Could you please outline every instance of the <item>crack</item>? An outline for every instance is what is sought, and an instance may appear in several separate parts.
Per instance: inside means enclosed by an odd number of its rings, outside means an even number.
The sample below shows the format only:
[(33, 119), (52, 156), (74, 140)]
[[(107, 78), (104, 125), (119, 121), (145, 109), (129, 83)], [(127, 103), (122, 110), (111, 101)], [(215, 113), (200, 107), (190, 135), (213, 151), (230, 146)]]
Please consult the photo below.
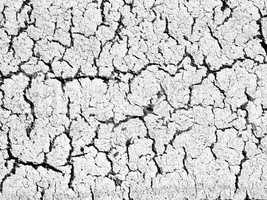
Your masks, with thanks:
[[(217, 25), (217, 29), (218, 28), (222, 26), (226, 23), (233, 17), (233, 14), (234, 10), (238, 7), (236, 6), (232, 8), (228, 6), (227, 8), (231, 9), (230, 10), (230, 14), (224, 19), (222, 23)], [(223, 13), (225, 11), (224, 9)]]
[(259, 27), (259, 31), (260, 35), (256, 36), (262, 41), (260, 43), (262, 48), (264, 49), (266, 56), (267, 54), (267, 47), (266, 40), (263, 33), (262, 26), (262, 18), (263, 18), (267, 17), (267, 15), (264, 15), (262, 14), (260, 9), (256, 6), (258, 8), (258, 12), (260, 16), (260, 17), (257, 21), (256, 19), (256, 23)]
[(247, 189), (246, 191), (246, 195), (244, 199), (245, 200), (253, 200), (254, 198), (251, 199), (248, 194)]
[(116, 36), (121, 40), (123, 40), (122, 35), (121, 37), (120, 33), (122, 30), (122, 28), (126, 28), (126, 27), (123, 23), (122, 21), (124, 18), (122, 14), (120, 14), (120, 17), (118, 21), (117, 20), (118, 25), (115, 31), (114, 38), (115, 40)]
[(164, 88), (160, 82), (160, 88), (161, 90), (157, 93), (158, 99), (162, 94), (164, 97), (164, 99), (173, 110), (174, 108), (174, 112), (176, 109), (172, 104), (169, 99), (165, 89)]
[(153, 155), (152, 159), (157, 169), (156, 176), (159, 174), (160, 174), (164, 173), (162, 171), (162, 169), (158, 164), (156, 160), (156, 159), (158, 155), (155, 144), (156, 144), (156, 142), (155, 138), (151, 137), (149, 133), (149, 130), (147, 126), (144, 118), (146, 116), (144, 116), (140, 118), (144, 125), (146, 129), (146, 134), (145, 138), (147, 138), (151, 140), (152, 140), (152, 152), (154, 153), (154, 157)]
[(190, 54), (187, 50), (187, 46), (185, 49), (184, 58), (187, 57), (190, 59), (190, 65), (194, 67), (198, 70), (200, 69), (198, 65), (196, 63), (192, 54)]
[(17, 162), (14, 162), (12, 168), (9, 172), (9, 173), (6, 174), (2, 179), (0, 183), (0, 193), (4, 192), (3, 191), (3, 185), (6, 180), (10, 177), (13, 176), (11, 175), (16, 173), (16, 170), (18, 166)]
[(214, 145), (218, 142), (218, 138), (217, 131), (218, 130), (216, 126), (215, 126), (217, 130), (215, 130), (215, 142), (214, 142), (209, 146), (207, 147), (209, 147), (214, 159), (217, 160), (217, 156), (214, 151)]
[(24, 0), (22, 3), (21, 7), (19, 9), (17, 13), (16, 11), (16, 19), (18, 22), (18, 16), (22, 11), (25, 7), (26, 6), (30, 6), (30, 4), (31, 0)]
[[(31, 166), (32, 167), (35, 169), (42, 167), (48, 170), (51, 170), (55, 172), (63, 174), (63, 172), (62, 171), (47, 163), (46, 162), (38, 163), (30, 161), (24, 161), (20, 159), (19, 158), (14, 156), (12, 152), (12, 143), (10, 139), (10, 128), (7, 134), (7, 143), (8, 141), (7, 147), (8, 159), (7, 157), (6, 161), (10, 160), (14, 160), (15, 164), (16, 165), (12, 165), (16, 167), (19, 165)], [(14, 168), (13, 172), (15, 170)]]
[(256, 23), (259, 27), (259, 31), (260, 35), (258, 37), (261, 41), (260, 43), (265, 52), (266, 56), (267, 54), (267, 47), (266, 40), (263, 33), (262, 24), (262, 18), (263, 18), (267, 17), (267, 15), (263, 15), (258, 7), (258, 12), (260, 16), (260, 19), (257, 20)]
[(175, 141), (176, 137), (182, 134), (190, 131), (191, 129), (192, 131), (193, 125), (183, 130), (176, 130), (172, 138), (169, 142), (170, 145), (173, 146), (173, 142)]
[(95, 200), (95, 196), (91, 186), (90, 187), (90, 192), (92, 200)]
[(221, 10), (223, 13), (228, 7), (230, 9), (229, 5), (227, 4), (228, 2), (228, 0), (221, 0), (222, 3)]
[(7, 19), (6, 16), (5, 12), (8, 7), (7, 5), (4, 5), (2, 10), (1, 13), (3, 18), (1, 21), (1, 29), (3, 27), (2, 24), (2, 20), (3, 20), (3, 24), (6, 24)]
[(47, 163), (46, 162), (38, 163), (30, 161), (24, 161), (20, 159), (19, 158), (14, 156), (12, 152), (12, 143), (10, 139), (10, 128), (7, 134), (7, 149), (8, 159), (7, 157), (6, 161), (11, 160), (15, 161), (14, 162), (13, 167), (11, 171), (11, 174), (8, 176), (6, 178), (10, 176), (10, 175), (15, 173), (17, 167), (19, 167), (19, 165), (30, 166), (35, 169), (42, 167), (48, 170), (51, 170), (58, 173), (65, 174), (62, 171)]
[(123, 0), (124, 5), (129, 6), (130, 10), (131, 13), (134, 14), (133, 12), (134, 4), (134, 0), (131, 0), (131, 2), (127, 3), (126, 0)]
[[(32, 21), (34, 22), (31, 22), (24, 21), (24, 25), (23, 27), (19, 27), (17, 33), (18, 34), (9, 34), (6, 30), (5, 32), (9, 37), (10, 35), (10, 40), (8, 44), (8, 52), (12, 51), (12, 56), (15, 57), (16, 52), (13, 46), (13, 42), (15, 38), (19, 37), (21, 33), (26, 32), (29, 26), (34, 25), (32, 26), (36, 26), (36, 20)], [(31, 9), (27, 12), (28, 18), (30, 18), (33, 8), (33, 6), (32, 5), (28, 5), (30, 2), (30, 0), (25, 0), (22, 5), (21, 10), (18, 11), (20, 12), (16, 12), (16, 19), (17, 17), (17, 16), (26, 5), (30, 6)], [(28, 20), (30, 21), (30, 19)]]
[(131, 141), (131, 138), (127, 140), (126, 143), (126, 149), (127, 159), (129, 163), (129, 157), (130, 159), (129, 152), (129, 146), (134, 143)]
[(33, 102), (28, 98), (26, 92), (27, 94), (27, 91), (31, 88), (32, 82), (32, 78), (30, 75), (29, 80), (27, 86), (24, 88), (23, 93), (23, 97), (26, 103), (30, 106), (31, 114), (33, 118), (30, 124), (26, 129), (26, 133), (28, 138), (31, 140), (31, 133), (35, 127), (35, 122), (37, 119), (37, 117), (35, 113), (35, 107)]
[(175, 41), (177, 45), (180, 45), (179, 41), (173, 36), (170, 34), (169, 29), (169, 22), (167, 17), (165, 17), (165, 29), (163, 33), (167, 34), (169, 38), (173, 39)]
[(102, 0), (100, 5), (101, 15), (102, 22), (101, 25), (105, 25), (106, 19), (104, 11), (105, 7), (105, 3), (110, 3), (110, 1), (108, 0)]
[(243, 157), (240, 162), (239, 167), (240, 168), (238, 172), (235, 176), (236, 177), (235, 180), (235, 194), (239, 188), (239, 178), (241, 174), (243, 168), (243, 164), (248, 160), (250, 159), (248, 158), (246, 150), (245, 151), (246, 142), (244, 142), (244, 146), (242, 152)]
[(41, 197), (40, 196), (40, 200), (44, 200), (45, 190), (43, 187), (40, 193)]
[(214, 34), (210, 27), (211, 26), (208, 26), (209, 32), (212, 38), (215, 39), (220, 49), (223, 49), (221, 44), (219, 40)]
[(193, 17), (193, 21), (191, 25), (191, 35), (193, 35), (194, 29), (194, 27), (196, 23), (197, 17)]
[(128, 194), (128, 200), (134, 200), (133, 197), (132, 199), (130, 193), (131, 195), (131, 189), (132, 188), (128, 187), (128, 191), (127, 196)]
[(72, 77), (68, 77), (64, 78), (60, 76), (51, 77), (50, 79), (55, 79), (59, 81), (64, 87), (67, 82), (71, 82), (75, 80), (84, 79), (88, 78), (88, 79), (92, 80), (96, 79), (100, 79), (106, 84), (107, 84), (112, 80), (117, 80), (115, 79), (110, 77), (100, 76), (83, 75), (74, 74), (76, 75)]
[(68, 32), (70, 36), (70, 43), (69, 48), (74, 46), (74, 40), (72, 32), (72, 28), (76, 26), (74, 25), (73, 20), (73, 16), (74, 18), (73, 11), (73, 7), (71, 7), (70, 10), (71, 10), (71, 14), (70, 25)]
[(182, 149), (183, 147), (184, 154), (183, 161), (182, 159), (183, 164), (183, 168), (187, 174), (188, 175), (189, 174), (188, 170), (186, 166), (187, 154), (185, 147), (183, 145)]
[[(73, 139), (70, 134), (70, 128), (72, 124), (72, 121), (71, 121), (68, 126), (69, 127), (64, 127), (64, 129), (65, 129), (63, 133), (66, 135), (69, 140), (69, 145), (70, 147), (67, 159), (66, 160), (66, 164), (65, 162), (64, 166), (66, 165), (70, 165), (71, 169), (70, 167), (71, 172), (70, 170), (70, 176), (69, 180), (68, 185), (69, 188), (74, 191), (74, 189), (73, 184), (72, 184), (75, 177), (74, 169), (73, 158), (72, 160), (72, 155), (74, 151), (74, 147), (72, 143), (73, 141)], [(67, 106), (67, 114), (65, 115), (69, 115), (69, 106)]]

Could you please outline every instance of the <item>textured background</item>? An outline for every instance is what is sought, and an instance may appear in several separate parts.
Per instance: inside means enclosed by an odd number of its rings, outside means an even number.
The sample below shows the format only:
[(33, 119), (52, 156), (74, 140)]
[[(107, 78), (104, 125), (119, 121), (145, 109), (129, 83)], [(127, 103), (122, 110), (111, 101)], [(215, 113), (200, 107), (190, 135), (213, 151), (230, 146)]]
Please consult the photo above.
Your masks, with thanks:
[(0, 0), (0, 187), (0, 200), (79, 200), (164, 200), (216, 200), (226, 199), (231, 200), (267, 199), (267, 13), (266, 0), (101, 0), (24, 0)]

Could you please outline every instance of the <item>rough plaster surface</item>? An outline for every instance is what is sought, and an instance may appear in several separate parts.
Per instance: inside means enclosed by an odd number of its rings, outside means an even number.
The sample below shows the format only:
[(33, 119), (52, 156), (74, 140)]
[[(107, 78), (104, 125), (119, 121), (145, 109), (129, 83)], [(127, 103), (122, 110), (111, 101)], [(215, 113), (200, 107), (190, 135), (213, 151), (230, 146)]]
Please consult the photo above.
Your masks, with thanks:
[(0, 0), (0, 171), (0, 200), (124, 200), (232, 200), (267, 199), (267, 9), (266, 0), (93, 0)]

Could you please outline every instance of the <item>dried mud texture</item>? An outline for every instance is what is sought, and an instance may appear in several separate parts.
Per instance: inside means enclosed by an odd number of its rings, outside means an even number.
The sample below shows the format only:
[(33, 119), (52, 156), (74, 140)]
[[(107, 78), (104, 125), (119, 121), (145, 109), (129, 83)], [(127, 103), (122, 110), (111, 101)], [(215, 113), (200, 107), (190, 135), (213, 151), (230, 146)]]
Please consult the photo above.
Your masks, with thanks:
[(267, 1), (261, 0), (87, 0), (0, 0), (0, 200), (7, 200), (164, 200), (232, 200), (267, 199)]

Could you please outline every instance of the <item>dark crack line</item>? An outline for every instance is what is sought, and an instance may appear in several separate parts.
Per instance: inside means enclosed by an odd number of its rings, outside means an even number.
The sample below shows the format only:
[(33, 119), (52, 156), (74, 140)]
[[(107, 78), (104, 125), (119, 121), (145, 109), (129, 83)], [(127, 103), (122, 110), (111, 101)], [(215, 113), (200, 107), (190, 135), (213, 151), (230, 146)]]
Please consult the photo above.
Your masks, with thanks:
[(187, 174), (188, 176), (189, 172), (186, 166), (187, 154), (185, 147), (183, 147), (184, 155), (182, 162), (183, 162), (183, 168)]
[(239, 188), (239, 178), (241, 174), (243, 168), (243, 164), (248, 160), (250, 159), (248, 158), (246, 150), (245, 149), (246, 143), (245, 141), (244, 146), (242, 152), (243, 157), (240, 162), (239, 166), (240, 168), (238, 172), (235, 176), (236, 177), (235, 180), (235, 194)]
[(35, 107), (33, 102), (28, 98), (26, 92), (27, 94), (27, 91), (31, 88), (32, 82), (32, 77), (28, 77), (30, 78), (28, 82), (28, 85), (24, 88), (23, 93), (23, 97), (26, 103), (30, 106), (31, 114), (33, 118), (33, 119), (30, 124), (26, 129), (26, 133), (28, 138), (31, 139), (31, 133), (35, 127), (35, 122), (37, 119), (35, 112)]
[(267, 17), (267, 15), (263, 15), (258, 7), (258, 12), (260, 16), (260, 19), (257, 20), (256, 23), (259, 27), (259, 31), (260, 35), (258, 37), (261, 41), (260, 43), (265, 52), (266, 56), (267, 54), (267, 46), (265, 38), (263, 33), (262, 24), (262, 18), (263, 18)]

